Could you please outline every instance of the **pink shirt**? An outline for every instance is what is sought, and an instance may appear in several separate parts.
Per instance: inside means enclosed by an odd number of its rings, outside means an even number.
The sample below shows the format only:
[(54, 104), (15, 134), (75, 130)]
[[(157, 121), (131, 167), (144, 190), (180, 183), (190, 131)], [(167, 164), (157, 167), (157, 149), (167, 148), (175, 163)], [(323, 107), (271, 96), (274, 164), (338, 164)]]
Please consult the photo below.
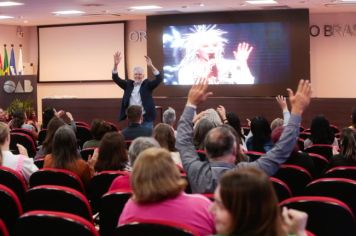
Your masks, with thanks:
[(209, 209), (212, 203), (210, 200), (203, 196), (198, 194), (190, 194), (182, 193), (175, 198), (162, 201), (158, 203), (142, 204), (137, 204), (131, 199), (127, 202), (119, 219), (119, 225), (121, 225), (132, 222), (139, 219), (146, 220), (161, 220), (173, 222), (189, 226), (194, 230), (201, 235), (211, 235), (215, 233), (214, 221)]
[(121, 175), (115, 178), (111, 185), (109, 189), (109, 191), (118, 190), (132, 191), (131, 185), (130, 182), (130, 173), (126, 175)]

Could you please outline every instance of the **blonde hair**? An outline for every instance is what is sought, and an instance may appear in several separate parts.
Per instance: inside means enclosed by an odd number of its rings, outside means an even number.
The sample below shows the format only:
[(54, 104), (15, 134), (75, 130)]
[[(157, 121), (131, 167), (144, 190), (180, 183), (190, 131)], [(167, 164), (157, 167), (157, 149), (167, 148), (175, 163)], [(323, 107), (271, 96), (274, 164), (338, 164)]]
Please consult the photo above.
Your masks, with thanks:
[(7, 124), (3, 122), (0, 122), (0, 166), (2, 165), (3, 159), (1, 147), (5, 142), (6, 141), (8, 137), (10, 132), (9, 128)]
[(185, 188), (187, 184), (185, 180), (181, 178), (179, 171), (172, 159), (169, 152), (162, 148), (149, 148), (142, 152), (138, 157), (133, 167), (131, 182), (132, 188), (133, 186), (134, 200), (138, 203), (148, 203), (157, 202), (178, 196)]

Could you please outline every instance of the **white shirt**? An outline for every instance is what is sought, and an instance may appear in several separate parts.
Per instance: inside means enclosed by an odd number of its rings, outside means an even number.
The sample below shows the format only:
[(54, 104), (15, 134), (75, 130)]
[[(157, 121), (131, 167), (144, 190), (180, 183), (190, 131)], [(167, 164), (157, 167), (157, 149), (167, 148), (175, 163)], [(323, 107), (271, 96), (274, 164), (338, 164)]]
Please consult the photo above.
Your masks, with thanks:
[[(34, 163), (32, 158), (26, 157), (24, 155), (21, 171), (21, 173), (27, 182), (27, 184), (32, 173), (36, 172), (38, 169), (36, 165)], [(12, 169), (16, 171), (19, 163), (20, 157), (20, 155), (15, 155), (9, 151), (2, 151), (3, 159), (2, 167), (3, 166), (4, 166)]]
[(141, 83), (137, 84), (134, 83), (134, 87), (130, 97), (129, 106), (133, 105), (137, 105), (142, 106), (142, 102), (140, 92)]

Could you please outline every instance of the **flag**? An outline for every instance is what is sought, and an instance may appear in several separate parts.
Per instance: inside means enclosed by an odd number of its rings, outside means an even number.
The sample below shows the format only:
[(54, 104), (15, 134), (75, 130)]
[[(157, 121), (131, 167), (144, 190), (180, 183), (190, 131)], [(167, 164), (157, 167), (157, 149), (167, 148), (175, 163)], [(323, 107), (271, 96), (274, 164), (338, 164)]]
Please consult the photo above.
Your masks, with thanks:
[(11, 51), (10, 64), (10, 75), (17, 75), (16, 69), (15, 56), (14, 49), (15, 48), (11, 47)]
[(22, 52), (22, 48), (20, 44), (19, 54), (18, 61), (18, 73), (16, 74), (20, 75), (23, 75), (23, 67)]
[(3, 76), (3, 69), (2, 64), (1, 53), (0, 55), (0, 76)]
[(5, 75), (9, 75), (9, 67), (8, 56), (6, 48), (6, 44), (4, 47), (4, 59), (3, 70), (3, 74)]

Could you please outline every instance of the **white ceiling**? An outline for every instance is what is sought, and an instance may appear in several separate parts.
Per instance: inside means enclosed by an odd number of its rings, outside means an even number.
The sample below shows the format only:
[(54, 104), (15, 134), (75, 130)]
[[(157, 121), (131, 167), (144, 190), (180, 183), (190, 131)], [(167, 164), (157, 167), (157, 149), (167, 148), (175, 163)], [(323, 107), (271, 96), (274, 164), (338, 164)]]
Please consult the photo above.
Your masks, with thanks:
[[(12, 19), (0, 20), (0, 24), (13, 25), (37, 25), (60, 24), (88, 22), (111, 21), (115, 21), (139, 19), (145, 19), (146, 15), (166, 14), (196, 12), (219, 11), (258, 10), (273, 8), (309, 8), (311, 13), (348, 12), (356, 12), (356, 2), (353, 4), (338, 4), (342, 0), (279, 0), (277, 5), (269, 5), (255, 6), (245, 3), (245, 0), (149, 0), (151, 1), (144, 0), (11, 0), (24, 3), (22, 6), (4, 7), (0, 7), (0, 15), (9, 15), (16, 18)], [(80, 10), (88, 13), (82, 16), (62, 17), (58, 17), (51, 13), (60, 10)], [(163, 8), (151, 11), (130, 11), (129, 7), (140, 5), (157, 5)]]

